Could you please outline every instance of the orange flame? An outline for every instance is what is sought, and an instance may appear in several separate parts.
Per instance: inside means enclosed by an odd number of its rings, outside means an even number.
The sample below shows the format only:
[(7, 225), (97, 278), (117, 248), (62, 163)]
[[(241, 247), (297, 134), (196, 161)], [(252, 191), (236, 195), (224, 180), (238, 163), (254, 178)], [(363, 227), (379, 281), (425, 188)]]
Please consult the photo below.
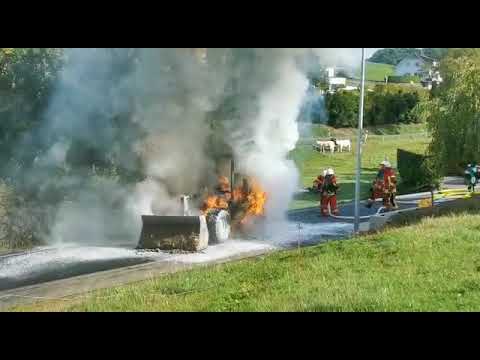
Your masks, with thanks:
[(246, 209), (240, 221), (240, 224), (244, 224), (253, 217), (262, 216), (264, 215), (265, 208), (265, 204), (267, 200), (267, 194), (263, 190), (259, 183), (255, 180), (249, 177), (248, 181), (249, 185), (248, 189), (242, 186), (236, 187), (233, 191), (233, 201), (239, 203), (246, 203)]
[(212, 195), (213, 196), (209, 196), (204, 200), (203, 205), (201, 209), (201, 214), (205, 215), (210, 211), (216, 209), (228, 209), (228, 204), (227, 200), (223, 197)]
[(248, 203), (248, 208), (242, 223), (246, 221), (249, 217), (254, 216), (263, 216), (265, 209), (265, 205), (267, 198), (266, 192), (264, 192), (260, 185), (255, 181), (251, 181), (250, 192), (247, 194), (246, 199)]
[[(267, 195), (257, 181), (249, 177), (248, 182), (248, 189), (243, 186), (239, 186), (233, 189), (232, 196), (232, 201), (238, 204), (247, 205), (242, 207), (244, 212), (241, 217), (240, 224), (244, 224), (253, 217), (264, 216), (265, 204), (267, 200)], [(202, 213), (205, 214), (214, 209), (228, 209), (228, 201), (231, 200), (221, 196), (215, 196), (213, 195), (206, 198), (202, 207)]]

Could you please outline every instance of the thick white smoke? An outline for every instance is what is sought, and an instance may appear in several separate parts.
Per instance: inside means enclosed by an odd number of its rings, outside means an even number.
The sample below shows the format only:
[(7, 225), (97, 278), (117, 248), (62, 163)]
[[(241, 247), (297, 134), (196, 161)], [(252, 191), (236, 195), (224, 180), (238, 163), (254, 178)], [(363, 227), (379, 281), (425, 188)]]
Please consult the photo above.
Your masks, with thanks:
[(258, 94), (259, 100), (259, 114), (253, 119), (254, 129), (252, 139), (243, 139), (243, 143), (248, 144), (248, 140), (252, 140), (256, 146), (249, 148), (240, 145), (236, 147), (241, 169), (258, 179), (269, 195), (266, 210), (267, 218), (276, 219), (284, 216), (285, 212), (294, 193), (298, 188), (298, 172), (293, 162), (287, 159), (288, 153), (294, 149), (299, 137), (297, 119), (302, 101), (308, 86), (308, 79), (297, 69), (294, 56), (285, 56), (275, 65), (276, 79), (268, 87)]
[[(362, 48), (314, 48), (313, 51), (317, 56), (323, 66), (334, 67), (343, 67), (348, 69), (352, 71), (359, 71), (361, 63)], [(375, 51), (381, 48), (367, 48), (366, 51), (366, 57), (367, 59), (375, 53)]]
[[(314, 53), (318, 62), (309, 65), (315, 67), (322, 62), (354, 62), (346, 55), (358, 49), (343, 52), (336, 49), (208, 49), (206, 58), (202, 62), (187, 49), (158, 49), (124, 50), (113, 54), (101, 49), (73, 49), (68, 51), (68, 61), (47, 115), (49, 121), (41, 134), (46, 138), (57, 138), (44, 160), (48, 163), (65, 161), (66, 155), (77, 140), (109, 156), (121, 167), (140, 171), (147, 178), (132, 184), (123, 184), (114, 178), (102, 179), (98, 182), (86, 184), (82, 174), (73, 173), (63, 178), (62, 186), (71, 190), (73, 205), (63, 204), (56, 213), (52, 236), (57, 241), (70, 241), (73, 233), (83, 234), (83, 238), (105, 241), (122, 233), (136, 243), (140, 229), (140, 215), (156, 214), (163, 215), (180, 213), (180, 194), (197, 193), (215, 180), (215, 158), (206, 151), (210, 137), (215, 133), (232, 147), (240, 172), (257, 178), (268, 194), (267, 220), (277, 222), (283, 219), (289, 203), (299, 184), (298, 172), (293, 162), (287, 160), (288, 153), (294, 149), (299, 137), (297, 120), (309, 83), (304, 68), (299, 65), (306, 55)], [(122, 127), (114, 123), (118, 119), (123, 120)], [(82, 242), (82, 236), (75, 236), (74, 241)], [(141, 164), (135, 162), (138, 156)]]

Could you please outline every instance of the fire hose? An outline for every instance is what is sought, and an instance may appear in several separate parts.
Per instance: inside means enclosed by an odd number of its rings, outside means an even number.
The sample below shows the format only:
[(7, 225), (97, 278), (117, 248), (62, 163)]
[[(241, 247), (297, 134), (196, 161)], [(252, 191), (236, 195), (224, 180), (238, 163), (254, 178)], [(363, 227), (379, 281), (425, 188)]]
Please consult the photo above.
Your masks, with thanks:
[[(473, 195), (480, 194), (480, 192), (471, 192), (467, 190), (463, 189), (448, 189), (439, 191), (434, 195), (433, 200), (450, 199), (467, 199), (472, 197)], [(422, 201), (431, 200), (429, 197), (424, 199), (407, 201), (396, 200), (397, 203), (402, 204), (414, 204), (421, 205)], [(355, 216), (346, 216), (336, 215), (332, 214), (329, 208), (329, 216), (336, 219), (353, 220)], [(381, 205), (375, 214), (370, 215), (360, 216), (360, 219), (363, 220), (369, 219), (373, 216), (381, 214), (385, 207)], [(431, 201), (430, 204), (431, 207)]]

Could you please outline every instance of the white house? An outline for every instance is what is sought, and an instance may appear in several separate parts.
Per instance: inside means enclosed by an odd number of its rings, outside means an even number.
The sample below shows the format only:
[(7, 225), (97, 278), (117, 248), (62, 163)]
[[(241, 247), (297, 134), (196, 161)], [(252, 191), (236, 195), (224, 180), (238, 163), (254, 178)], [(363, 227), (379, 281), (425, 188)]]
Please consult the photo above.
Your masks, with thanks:
[(331, 67), (327, 68), (325, 69), (327, 70), (325, 70), (327, 78), (331, 78), (335, 77), (335, 68)]
[(395, 75), (398, 76), (418, 75), (421, 76), (425, 72), (426, 68), (430, 66), (433, 63), (429, 61), (424, 57), (419, 55), (411, 56), (405, 58), (399, 62), (395, 68)]
[(339, 77), (335, 76), (336, 74), (335, 68), (331, 67), (326, 69), (326, 78), (329, 89), (328, 92), (333, 92), (340, 88), (345, 88), (346, 86), (347, 79), (344, 77)]
[(431, 89), (433, 84), (440, 84), (443, 80), (440, 75), (439, 68), (439, 62), (433, 59), (426, 56), (419, 54), (414, 55), (416, 56), (411, 56), (404, 59), (396, 66), (395, 71), (396, 76), (406, 76), (410, 75), (415, 76), (415, 75), (421, 77), (421, 83), (427, 88)]

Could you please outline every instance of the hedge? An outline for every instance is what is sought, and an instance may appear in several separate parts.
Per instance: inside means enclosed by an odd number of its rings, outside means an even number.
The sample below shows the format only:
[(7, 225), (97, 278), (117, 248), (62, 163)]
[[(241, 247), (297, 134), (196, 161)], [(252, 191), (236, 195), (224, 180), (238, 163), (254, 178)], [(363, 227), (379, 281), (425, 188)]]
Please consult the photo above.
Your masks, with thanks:
[(409, 82), (419, 83), (421, 80), (419, 76), (405, 75), (403, 76), (388, 76), (388, 83), (411, 83)]
[(326, 94), (325, 104), (328, 116), (328, 125), (335, 127), (355, 127), (358, 122), (359, 101), (360, 97), (358, 91), (339, 91), (332, 94)]
[(412, 187), (419, 190), (424, 189), (428, 189), (432, 186), (438, 189), (439, 183), (439, 179), (440, 177), (434, 169), (430, 161), (430, 157), (400, 149), (397, 149), (397, 165), (400, 176), (401, 176), (402, 184), (408, 187)]
[[(414, 110), (418, 104), (428, 98), (428, 91), (419, 87), (391, 84), (375, 85), (374, 91), (367, 93), (365, 105), (365, 126), (373, 126), (389, 124), (412, 123), (418, 123), (420, 119)], [(358, 121), (359, 91), (338, 91), (333, 94), (327, 94), (325, 100), (325, 105), (328, 117), (328, 125), (335, 127), (355, 127)]]

